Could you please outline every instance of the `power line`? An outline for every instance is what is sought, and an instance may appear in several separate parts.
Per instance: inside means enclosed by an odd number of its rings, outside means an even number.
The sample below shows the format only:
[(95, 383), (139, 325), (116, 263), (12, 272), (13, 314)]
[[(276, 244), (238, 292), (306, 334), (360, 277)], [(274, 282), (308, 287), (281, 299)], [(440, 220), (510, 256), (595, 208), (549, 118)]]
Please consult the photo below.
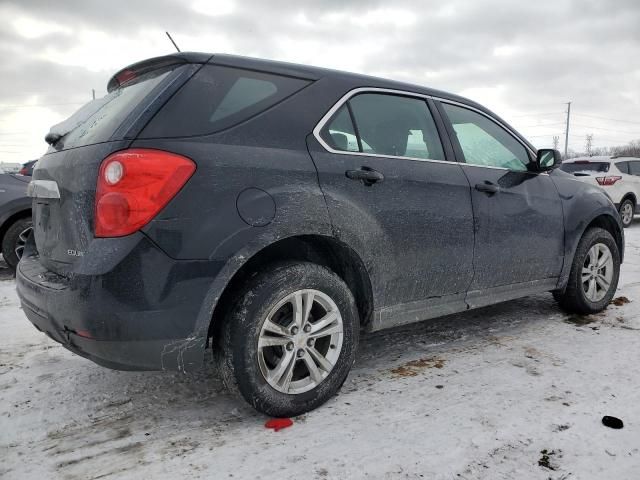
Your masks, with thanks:
[(561, 112), (555, 112), (539, 113), (535, 113), (516, 115), (512, 115), (511, 117), (515, 118), (522, 117), (537, 116), (558, 115), (565, 113), (566, 112), (559, 111)]
[(616, 129), (612, 129), (587, 125), (581, 124), (573, 124), (584, 128), (589, 128), (598, 130), (602, 130), (614, 132), (623, 134), (636, 135), (640, 136), (640, 132), (635, 132), (623, 131)]
[(40, 107), (55, 106), (78, 105), (82, 105), (87, 102), (69, 102), (67, 103), (61, 103), (39, 104), (24, 104), (4, 105), (0, 105), (0, 108), (27, 108)]
[(554, 123), (550, 123), (535, 125), (528, 125), (520, 127), (521, 128), (529, 128), (540, 127), (551, 126), (564, 125), (564, 122), (556, 122)]
[(606, 120), (620, 122), (640, 125), (640, 122), (636, 121), (632, 121), (619, 119), (615, 119), (607, 117), (598, 116), (585, 114), (576, 114), (574, 115), (579, 116), (593, 118)]

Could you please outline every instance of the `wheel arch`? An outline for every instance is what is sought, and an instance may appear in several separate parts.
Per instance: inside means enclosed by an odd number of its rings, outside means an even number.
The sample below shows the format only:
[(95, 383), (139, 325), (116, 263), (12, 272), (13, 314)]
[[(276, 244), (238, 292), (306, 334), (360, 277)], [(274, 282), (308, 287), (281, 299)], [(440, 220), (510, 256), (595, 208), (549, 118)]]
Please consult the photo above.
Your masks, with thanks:
[(633, 203), (635, 208), (636, 205), (637, 207), (637, 198), (634, 192), (627, 192), (622, 198), (620, 202), (621, 205), (625, 200), (630, 199)]
[(594, 228), (602, 228), (610, 233), (613, 237), (619, 250), (621, 263), (624, 259), (624, 233), (619, 218), (614, 217), (610, 210), (604, 211), (600, 210), (588, 221), (584, 221), (583, 228), (579, 228), (578, 234), (573, 239), (570, 254), (565, 255), (565, 260), (560, 278), (557, 287), (556, 292), (564, 292), (569, 278), (569, 275), (577, 247), (580, 240), (589, 229)]
[(620, 253), (621, 263), (623, 259), (624, 249), (624, 234), (617, 220), (612, 215), (606, 214), (600, 214), (591, 220), (591, 221), (584, 229), (579, 238), (581, 238), (591, 228), (601, 228), (608, 231), (613, 237), (616, 242)]
[(316, 234), (291, 236), (272, 243), (253, 254), (233, 275), (227, 283), (213, 309), (208, 330), (208, 337), (218, 338), (221, 325), (233, 306), (242, 285), (251, 275), (270, 263), (281, 261), (306, 261), (325, 266), (331, 270), (344, 280), (354, 295), (360, 318), (361, 325), (366, 325), (371, 319), (374, 306), (373, 291), (368, 272), (360, 256), (351, 248), (333, 237)]
[(31, 208), (18, 210), (12, 213), (7, 217), (3, 220), (0, 226), (0, 245), (1, 245), (5, 235), (10, 226), (18, 220), (32, 216)]

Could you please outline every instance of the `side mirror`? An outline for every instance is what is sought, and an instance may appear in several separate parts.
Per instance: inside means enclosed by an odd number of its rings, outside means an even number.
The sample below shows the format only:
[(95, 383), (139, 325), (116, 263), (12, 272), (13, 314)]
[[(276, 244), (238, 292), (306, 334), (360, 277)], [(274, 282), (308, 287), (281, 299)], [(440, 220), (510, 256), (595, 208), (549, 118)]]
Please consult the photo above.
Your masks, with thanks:
[(554, 149), (539, 149), (537, 151), (536, 164), (538, 171), (544, 172), (546, 171), (550, 171), (560, 166), (562, 162), (562, 157), (559, 151)]

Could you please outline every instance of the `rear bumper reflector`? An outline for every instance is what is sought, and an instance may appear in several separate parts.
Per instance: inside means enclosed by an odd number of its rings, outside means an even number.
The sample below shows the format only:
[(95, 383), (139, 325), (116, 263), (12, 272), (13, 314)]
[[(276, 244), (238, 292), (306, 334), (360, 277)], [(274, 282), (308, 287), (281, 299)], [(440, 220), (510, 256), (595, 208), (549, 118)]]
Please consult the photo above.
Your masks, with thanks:
[(59, 199), (60, 195), (57, 183), (55, 181), (47, 180), (33, 180), (28, 184), (27, 191), (27, 196), (34, 198), (53, 199)]

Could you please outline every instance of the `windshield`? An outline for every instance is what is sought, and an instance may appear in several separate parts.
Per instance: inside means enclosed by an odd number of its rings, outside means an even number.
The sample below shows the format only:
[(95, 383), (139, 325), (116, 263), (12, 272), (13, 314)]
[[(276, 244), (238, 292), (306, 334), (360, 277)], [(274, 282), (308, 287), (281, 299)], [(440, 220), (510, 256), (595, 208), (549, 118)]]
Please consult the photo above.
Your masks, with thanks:
[(564, 163), (561, 166), (561, 170), (569, 173), (582, 172), (592, 172), (603, 173), (609, 171), (610, 163), (606, 162), (587, 162), (589, 161), (582, 162), (578, 161), (580, 162)]

